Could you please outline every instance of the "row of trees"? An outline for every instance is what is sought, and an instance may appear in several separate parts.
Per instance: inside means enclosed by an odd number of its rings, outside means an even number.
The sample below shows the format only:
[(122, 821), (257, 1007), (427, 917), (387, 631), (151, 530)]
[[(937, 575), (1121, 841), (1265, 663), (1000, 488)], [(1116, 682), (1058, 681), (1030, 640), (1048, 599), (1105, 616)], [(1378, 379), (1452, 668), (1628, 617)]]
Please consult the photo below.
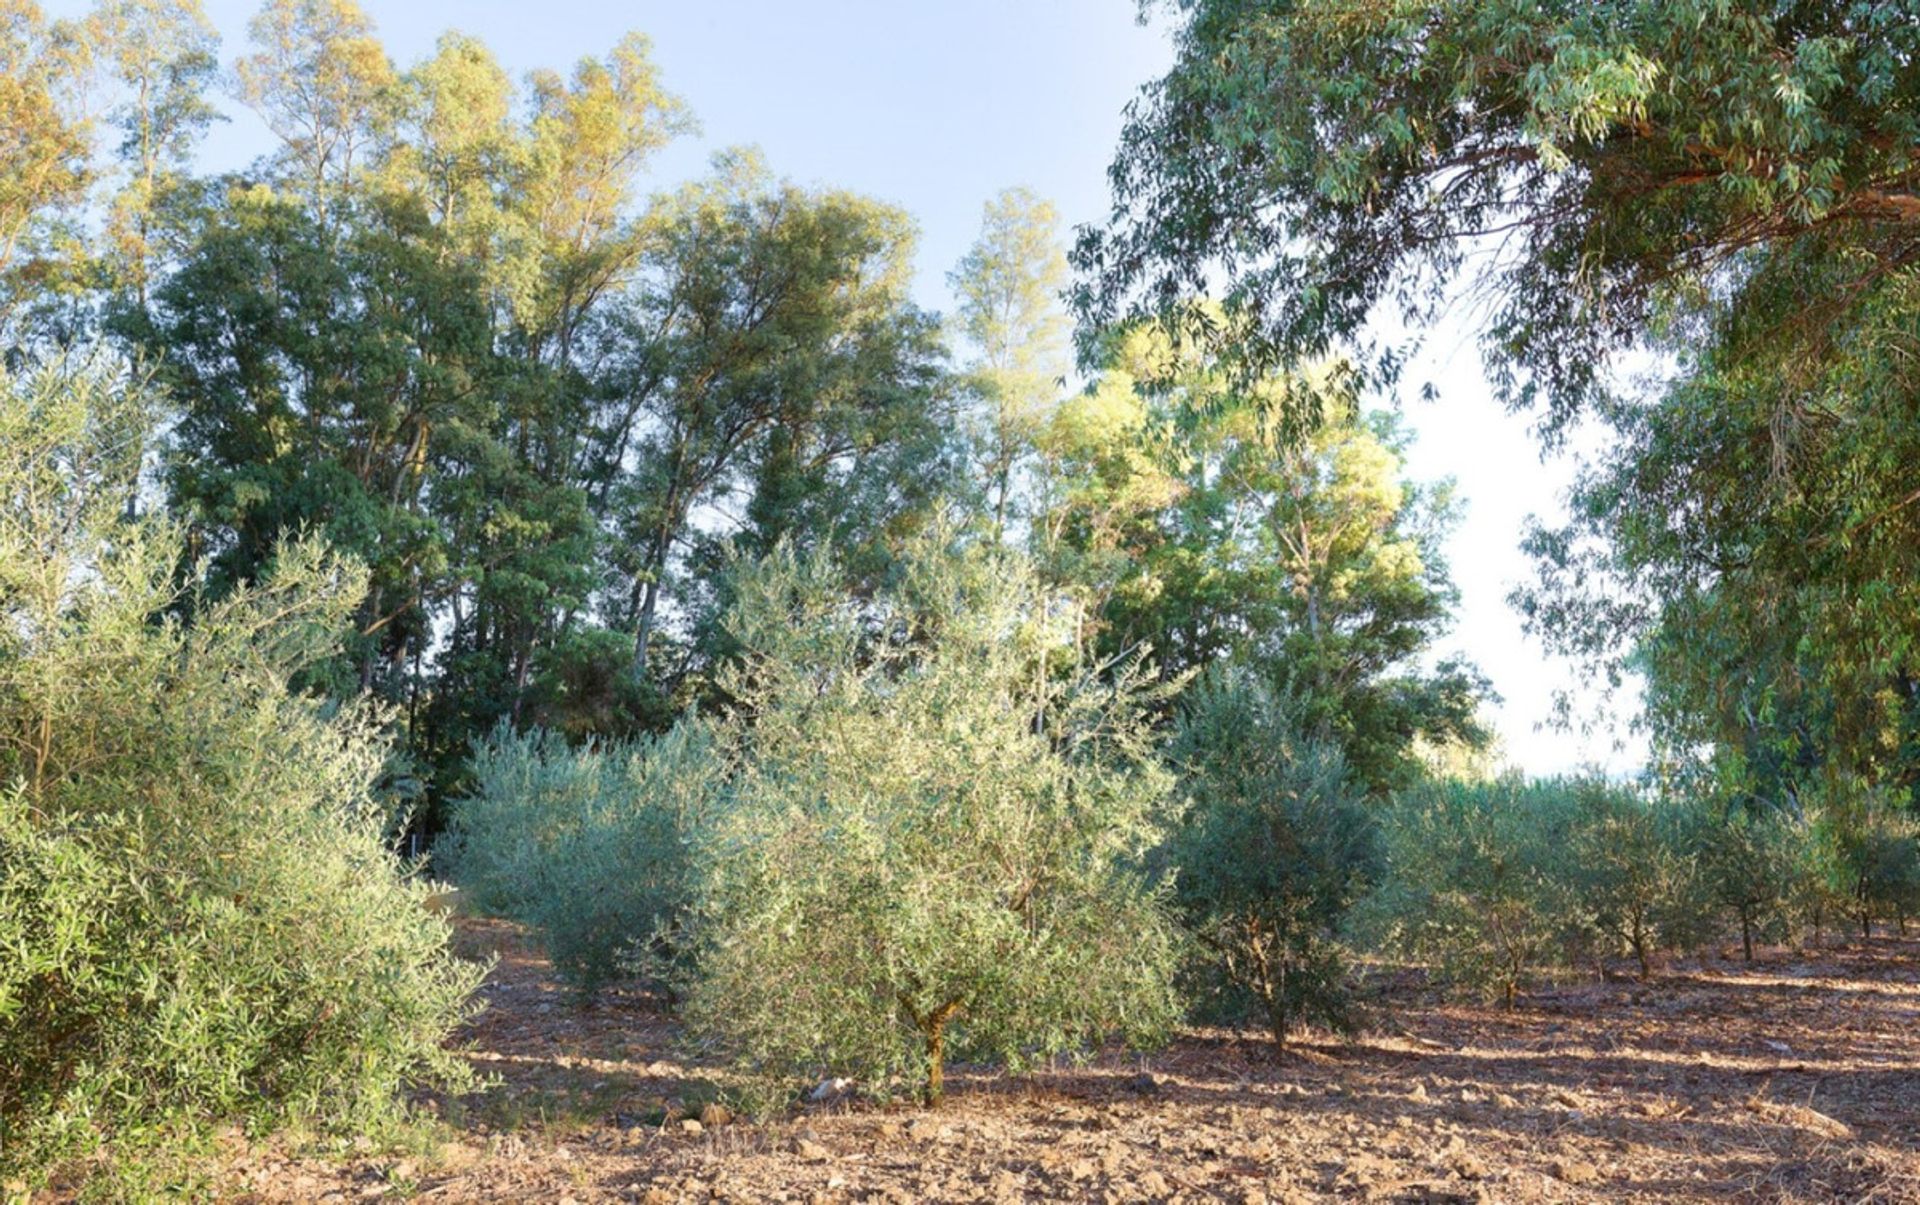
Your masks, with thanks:
[(643, 743), (581, 748), (504, 728), (476, 751), (476, 793), (456, 804), (446, 858), (479, 905), (529, 922), (582, 990), (631, 972), (665, 983), (696, 1036), (733, 1055), (771, 1103), (822, 1077), (849, 1076), (876, 1093), (909, 1089), (937, 1102), (948, 1056), (1011, 1065), (1095, 1049), (1112, 1036), (1151, 1041), (1185, 1017), (1258, 1018), (1280, 1046), (1304, 1023), (1347, 1032), (1359, 1023), (1370, 962), (1423, 963), (1438, 983), (1514, 1002), (1531, 977), (1632, 960), (1644, 979), (1662, 956), (1739, 939), (1750, 961), (1757, 940), (1814, 939), (1836, 924), (1899, 923), (1920, 907), (1920, 827), (1871, 788), (1846, 783), (1795, 818), (1707, 788), (1669, 797), (1601, 779), (1432, 779), (1379, 800), (1314, 715), (1245, 667), (1216, 668), (1183, 689), (1170, 733), (1151, 721), (1172, 689), (1140, 661), (1089, 662), (1074, 637), (1081, 614), (1047, 589), (1026, 560), (946, 531), (914, 544), (875, 595), (849, 597), (831, 556), (780, 549), (730, 569), (728, 708)]
[[(1455, 596), (1439, 549), (1453, 511), (1448, 489), (1403, 480), (1404, 435), (1336, 358), (1238, 379), (1222, 356), (1147, 328), (1110, 330), (1070, 390), (1063, 249), (1052, 208), (1020, 189), (990, 201), (944, 317), (911, 299), (912, 219), (872, 198), (783, 182), (752, 151), (723, 152), (703, 179), (664, 192), (647, 184), (650, 157), (692, 125), (636, 35), (571, 70), (510, 79), (484, 45), (449, 33), (421, 63), (394, 64), (354, 0), (268, 0), (230, 63), (196, 0), (104, 0), (81, 20), (49, 21), (30, 0), (0, 4), (0, 677), (0, 941), (20, 956), (0, 971), (0, 1168), (37, 1175), (103, 1144), (127, 1161), (224, 1119), (369, 1127), (412, 1085), (465, 1086), (462, 1065), (442, 1050), (479, 972), (451, 958), (399, 836), (439, 830), (447, 799), (463, 799), (445, 856), (487, 905), (531, 920), (581, 981), (644, 966), (677, 986), (688, 1017), (767, 1072), (829, 1058), (876, 1084), (937, 1069), (947, 1054), (1025, 1061), (1172, 1024), (1179, 939), (1158, 873), (1171, 783), (1158, 736), (1193, 671), (1223, 661), (1291, 701), (1361, 794), (1376, 799), (1419, 777), (1422, 748), (1475, 746), (1478, 675), (1430, 655)], [(263, 118), (279, 148), (239, 173), (199, 173), (195, 148), (220, 113), (220, 87)], [(859, 934), (809, 967), (791, 960), (796, 932)], [(781, 991), (859, 1001), (854, 1018), (782, 1000)]]
[[(422, 63), (393, 64), (353, 0), (268, 0), (225, 79), (281, 140), (277, 152), (234, 175), (196, 174), (194, 145), (217, 115), (218, 39), (194, 0), (108, 0), (76, 22), (0, 1), (0, 785), (0, 1078), (0, 1162), (28, 1167), (202, 1116), (377, 1118), (405, 1084), (463, 1082), (441, 1045), (474, 983), (390, 842), (456, 800), (443, 857), (485, 905), (529, 920), (582, 985), (638, 969), (672, 986), (687, 1020), (770, 1082), (830, 1069), (937, 1097), (948, 1057), (1020, 1062), (1164, 1032), (1193, 1003), (1255, 1009), (1274, 1030), (1350, 1020), (1353, 951), (1416, 959), (1510, 999), (1532, 969), (1711, 940), (1907, 914), (1915, 881), (1912, 381), (1916, 16), (1913, 4), (1354, 5), (1182, 0), (1177, 65), (1136, 107), (1115, 168), (1116, 213), (1073, 248), (1081, 389), (1071, 391), (1054, 213), (1019, 190), (992, 201), (944, 318), (911, 300), (912, 221), (870, 198), (783, 182), (750, 152), (723, 153), (703, 180), (652, 195), (645, 165), (692, 121), (653, 70), (644, 38), (515, 85), (483, 45), (450, 33)], [(1645, 672), (1660, 763), (1650, 785), (1427, 783), (1427, 764), (1471, 762), (1484, 683), (1434, 647), (1455, 598), (1442, 555), (1450, 491), (1404, 480), (1398, 426), (1362, 402), (1394, 379), (1407, 348), (1363, 341), (1382, 303), (1426, 320), (1470, 255), (1483, 260), (1495, 384), (1557, 435), (1583, 415), (1620, 434), (1575, 492), (1571, 524), (1532, 535), (1543, 577), (1518, 600), (1543, 636), (1608, 673)], [(1666, 382), (1634, 395), (1609, 370), (1626, 349), (1667, 352)]]
[[(1275, 680), (1310, 695), (1376, 789), (1407, 777), (1411, 739), (1474, 740), (1479, 679), (1468, 666), (1422, 662), (1454, 598), (1438, 548), (1452, 510), (1447, 490), (1402, 481), (1399, 434), (1385, 417), (1364, 415), (1339, 364), (1269, 374), (1251, 389), (1163, 337), (1115, 333), (1089, 363), (1093, 388), (1067, 397), (1066, 261), (1052, 207), (1019, 189), (987, 205), (979, 242), (951, 274), (954, 312), (942, 319), (910, 298), (911, 218), (874, 199), (783, 182), (749, 150), (720, 154), (707, 178), (661, 194), (646, 185), (652, 154), (693, 125), (635, 35), (566, 74), (538, 71), (516, 86), (485, 46), (452, 32), (419, 64), (393, 64), (354, 0), (270, 0), (223, 78), (217, 37), (195, 0), (107, 0), (83, 21), (47, 22), (28, 0), (12, 0), (0, 31), (25, 113), (0, 168), (14, 189), (0, 269), (0, 347), (18, 365), (80, 342), (105, 341), (148, 368), (170, 397), (159, 482), (217, 596), (267, 573), (285, 532), (303, 530), (368, 567), (348, 646), (304, 679), (338, 696), (367, 693), (396, 707), (407, 751), (432, 801), (461, 785), (468, 744), (501, 721), (611, 739), (662, 731), (682, 708), (714, 706), (725, 649), (716, 571), (727, 551), (835, 545), (853, 586), (869, 587), (899, 540), (934, 523), (966, 524), (1036, 556), (1047, 579), (1086, 605), (1085, 643), (1101, 657), (1147, 642), (1169, 676), (1228, 654), (1258, 659)], [(275, 154), (231, 176), (194, 173), (196, 141), (220, 115), (212, 89), (222, 79), (281, 139)], [(1329, 421), (1306, 443), (1269, 422), (1275, 399), (1312, 396)]]

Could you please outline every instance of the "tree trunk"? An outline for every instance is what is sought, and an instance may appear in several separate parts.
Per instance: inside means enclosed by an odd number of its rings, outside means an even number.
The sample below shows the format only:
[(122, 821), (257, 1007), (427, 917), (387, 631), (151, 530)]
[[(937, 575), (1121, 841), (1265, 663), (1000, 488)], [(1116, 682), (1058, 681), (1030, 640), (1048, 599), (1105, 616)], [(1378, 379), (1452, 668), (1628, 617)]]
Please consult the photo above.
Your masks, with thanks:
[(950, 1000), (924, 1015), (920, 1014), (906, 993), (902, 992), (898, 997), (903, 1013), (923, 1033), (927, 1066), (926, 1079), (922, 1095), (924, 1104), (929, 1108), (938, 1107), (944, 1095), (945, 1026), (961, 1007), (961, 1000)]
[(939, 1107), (944, 1094), (944, 1020), (936, 1020), (931, 1023), (926, 1033), (927, 1078), (923, 1101), (928, 1108)]
[(1749, 963), (1753, 961), (1753, 948), (1751, 918), (1744, 911), (1741, 915), (1741, 926), (1743, 945), (1744, 960)]
[(633, 657), (635, 677), (645, 678), (647, 666), (647, 656), (656, 612), (659, 590), (657, 577), (645, 583), (635, 629)]
[(1262, 994), (1277, 1058), (1284, 1056), (1289, 1027), (1289, 1020), (1286, 1003), (1286, 982), (1287, 966), (1286, 957), (1282, 955), (1277, 969), (1278, 985), (1270, 980)]
[(1276, 1000), (1269, 1000), (1266, 1006), (1271, 1037), (1276, 1058), (1284, 1056), (1288, 1037), (1289, 1023), (1284, 1005)]

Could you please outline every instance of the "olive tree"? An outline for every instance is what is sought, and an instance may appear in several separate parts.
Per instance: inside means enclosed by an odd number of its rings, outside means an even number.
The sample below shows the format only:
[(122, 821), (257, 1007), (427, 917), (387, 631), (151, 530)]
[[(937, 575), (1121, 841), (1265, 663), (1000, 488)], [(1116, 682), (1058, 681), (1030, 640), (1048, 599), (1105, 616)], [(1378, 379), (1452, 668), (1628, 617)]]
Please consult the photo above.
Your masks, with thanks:
[(1433, 964), (1447, 980), (1495, 994), (1512, 1009), (1520, 986), (1532, 970), (1562, 960), (1574, 905), (1565, 862), (1573, 817), (1564, 785), (1553, 781), (1528, 783), (1511, 776), (1492, 783), (1441, 782), (1416, 787), (1395, 800), (1382, 816), (1385, 871), (1381, 888), (1366, 903), (1366, 925), (1386, 948)]
[(1650, 978), (1654, 953), (1663, 947), (1688, 943), (1702, 935), (1697, 910), (1696, 859), (1683, 843), (1684, 833), (1676, 808), (1620, 785), (1594, 780), (1573, 784), (1574, 825), (1568, 850), (1570, 885), (1581, 912), (1580, 922), (1618, 949), (1623, 948), (1635, 958), (1641, 979)]
[(381, 715), (293, 690), (296, 673), (335, 651), (366, 575), (311, 542), (285, 542), (270, 573), (215, 600), (202, 591), (177, 526), (134, 513), (155, 406), (120, 366), (97, 363), (56, 363), (29, 377), (0, 377), (0, 950), (0, 1171), (35, 1175), (92, 1150), (169, 1146), (212, 1121), (272, 1123), (298, 1117), (358, 1130), (394, 1112), (409, 1086), (470, 1084), (466, 1063), (444, 1047), (483, 971), (448, 954), (446, 924), (422, 906), (430, 890), (385, 842), (393, 816), (376, 791), (388, 759)]
[(1845, 908), (1860, 926), (1862, 938), (1871, 937), (1874, 916), (1890, 917), (1904, 932), (1906, 919), (1920, 904), (1920, 825), (1897, 804), (1891, 792), (1844, 778), (1811, 793), (1820, 799), (1814, 810), (1818, 825), (1832, 846), (1834, 902)]
[(454, 805), (443, 856), (449, 871), (480, 907), (531, 925), (558, 970), (587, 993), (636, 963), (645, 963), (647, 948), (672, 941), (672, 931), (689, 904), (688, 840), (713, 805), (724, 762), (709, 724), (689, 718), (661, 735), (572, 747), (551, 731), (518, 733), (503, 725), (475, 748), (470, 768), (475, 786)]
[(798, 555), (787, 547), (736, 569), (727, 629), (743, 652), (723, 680), (741, 746), (721, 804), (697, 840), (686, 1015), (695, 1032), (720, 1043), (765, 1082), (819, 1074), (849, 1075), (880, 1096), (903, 1084), (937, 1104), (949, 1059), (996, 1062), (1016, 1069), (1054, 1055), (1083, 1053), (1113, 1035), (1147, 1041), (1174, 1019), (1175, 934), (1142, 859), (1158, 839), (1172, 781), (1155, 759), (1142, 711), (1149, 678), (1137, 662), (1096, 666), (1075, 660), (1074, 615), (1041, 590), (1024, 562), (992, 549), (952, 550), (933, 536), (907, 551), (890, 587), (865, 600), (847, 597), (829, 554)]
[(1347, 913), (1366, 888), (1376, 860), (1375, 832), (1362, 797), (1336, 745), (1304, 736), (1282, 700), (1250, 675), (1213, 673), (1195, 686), (1180, 715), (1172, 750), (1189, 803), (1165, 850), (1176, 874), (1176, 902), (1212, 969), (1259, 1010), (1281, 1050), (1295, 1021), (1308, 1019), (1344, 1031), (1355, 1023), (1347, 983), (1347, 957), (1339, 932)]
[(1756, 937), (1785, 934), (1790, 902), (1807, 881), (1808, 870), (1819, 850), (1817, 828), (1803, 816), (1772, 806), (1730, 807), (1720, 799), (1708, 798), (1695, 805), (1689, 840), (1698, 853), (1705, 896), (1720, 913), (1738, 923), (1745, 961), (1753, 961)]

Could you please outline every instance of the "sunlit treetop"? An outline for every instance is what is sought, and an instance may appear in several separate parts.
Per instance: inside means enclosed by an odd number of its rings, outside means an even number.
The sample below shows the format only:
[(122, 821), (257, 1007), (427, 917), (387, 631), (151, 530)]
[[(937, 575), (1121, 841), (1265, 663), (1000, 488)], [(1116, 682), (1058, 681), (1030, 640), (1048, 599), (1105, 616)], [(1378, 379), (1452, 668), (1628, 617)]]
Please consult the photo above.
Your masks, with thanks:
[[(1698, 290), (1738, 291), (1738, 267), (1751, 250), (1839, 238), (1858, 248), (1855, 277), (1864, 281), (1920, 249), (1919, 3), (1775, 3), (1762, 0), (1495, 0), (1176, 0), (1178, 61), (1134, 103), (1112, 171), (1112, 222), (1083, 232), (1073, 257), (1081, 276), (1074, 303), (1089, 332), (1124, 316), (1176, 314), (1193, 297), (1220, 291), (1259, 337), (1235, 339), (1234, 354), (1254, 370), (1323, 353), (1356, 336), (1383, 306), (1419, 322), (1434, 317), (1462, 275), (1477, 275), (1490, 309), (1483, 336), (1496, 387), (1516, 407), (1542, 402), (1561, 420), (1595, 398), (1610, 353), (1639, 340), (1667, 302)], [(1391, 371), (1403, 349), (1386, 348), (1371, 363)]]

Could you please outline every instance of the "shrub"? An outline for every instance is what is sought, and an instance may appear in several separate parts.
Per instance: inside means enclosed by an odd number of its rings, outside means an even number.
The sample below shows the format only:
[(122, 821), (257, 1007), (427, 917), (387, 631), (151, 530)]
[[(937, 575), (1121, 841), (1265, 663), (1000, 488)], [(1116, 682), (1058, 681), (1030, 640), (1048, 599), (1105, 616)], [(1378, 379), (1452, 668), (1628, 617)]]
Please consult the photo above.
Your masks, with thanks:
[(1872, 788), (1843, 783), (1824, 793), (1831, 798), (1818, 809), (1822, 829), (1830, 834), (1835, 871), (1830, 877), (1835, 884), (1832, 893), (1860, 925), (1862, 937), (1870, 937), (1874, 917), (1892, 917), (1904, 932), (1906, 918), (1920, 907), (1920, 825)]
[(1710, 797), (1695, 805), (1689, 821), (1689, 845), (1697, 851), (1704, 898), (1740, 928), (1744, 958), (1752, 962), (1755, 938), (1786, 935), (1790, 904), (1807, 885), (1818, 852), (1817, 829), (1804, 818), (1770, 806), (1733, 807)]
[(694, 963), (685, 1014), (696, 1033), (719, 1042), (765, 1083), (825, 1073), (852, 1076), (880, 1095), (902, 1081), (937, 1103), (948, 1058), (1024, 1066), (1053, 1055), (1080, 1053), (1114, 1032), (1141, 1041), (1160, 1035), (1174, 1017), (1174, 933), (1141, 865), (1171, 788), (1148, 743), (1139, 669), (1086, 666), (1073, 658), (1074, 617), (1045, 596), (1022, 564), (993, 553), (951, 554), (924, 543), (909, 554), (893, 587), (864, 605), (846, 598), (825, 553), (802, 557), (784, 549), (737, 572), (728, 629), (743, 655), (725, 679), (744, 745), (725, 803), (699, 843)]
[(449, 805), (446, 829), (433, 846), (435, 868), (460, 887), (464, 905), (483, 913), (523, 921), (538, 900), (558, 841), (591, 810), (599, 787), (601, 759), (588, 750), (575, 753), (560, 734), (542, 728), (520, 733), (504, 722), (493, 733), (473, 745), (468, 763), (469, 791)]
[(589, 992), (637, 961), (648, 945), (665, 942), (689, 903), (688, 849), (692, 834), (710, 811), (724, 762), (710, 725), (687, 719), (662, 736), (574, 748), (545, 731), (519, 734), (504, 726), (476, 747), (472, 763), (473, 791), (454, 806), (444, 854), (452, 873), (480, 907), (530, 924), (544, 943), (556, 967), (581, 989)]
[(1796, 927), (1804, 928), (1808, 940), (1817, 943), (1823, 940), (1827, 923), (1836, 918), (1846, 919), (1856, 903), (1857, 879), (1843, 848), (1843, 814), (1823, 805), (1816, 798), (1806, 813), (1806, 826), (1802, 844), (1782, 903), (1782, 926), (1791, 938)]
[(1698, 921), (1695, 862), (1682, 843), (1686, 833), (1674, 809), (1630, 789), (1598, 780), (1571, 783), (1574, 810), (1567, 868), (1581, 917), (1603, 940), (1635, 957), (1641, 978), (1651, 975), (1653, 953), (1664, 946), (1690, 944), (1703, 936)]
[(1363, 924), (1387, 948), (1434, 965), (1448, 981), (1477, 988), (1514, 1006), (1519, 986), (1533, 969), (1560, 959), (1575, 910), (1565, 858), (1574, 818), (1564, 783), (1525, 783), (1511, 776), (1492, 783), (1435, 782), (1409, 790), (1385, 811), (1382, 824), (1385, 870), (1382, 886), (1364, 905)]
[(377, 715), (291, 693), (291, 676), (331, 652), (364, 583), (359, 571), (305, 542), (285, 546), (271, 577), (216, 600), (181, 585), (182, 533), (160, 521), (124, 518), (149, 426), (142, 394), (102, 368), (80, 368), (0, 381), (0, 781), (12, 784), (0, 799), (0, 1168), (31, 1175), (102, 1144), (128, 1152), (166, 1132), (233, 1118), (267, 1124), (300, 1115), (355, 1129), (392, 1115), (403, 1087), (470, 1082), (464, 1062), (441, 1048), (483, 971), (448, 954), (445, 925), (421, 906), (429, 891), (393, 855), (381, 836), (390, 818), (372, 793), (385, 759)]
[(1258, 682), (1238, 673), (1215, 673), (1196, 685), (1183, 709), (1172, 746), (1189, 805), (1167, 846), (1166, 857), (1176, 869), (1176, 900), (1186, 925), (1229, 990), (1255, 1006), (1281, 1049), (1295, 1020), (1314, 1021), (1344, 1032), (1354, 1026), (1346, 953), (1338, 934), (1348, 911), (1361, 895), (1377, 860), (1373, 825), (1337, 747), (1303, 737), (1280, 701)]

